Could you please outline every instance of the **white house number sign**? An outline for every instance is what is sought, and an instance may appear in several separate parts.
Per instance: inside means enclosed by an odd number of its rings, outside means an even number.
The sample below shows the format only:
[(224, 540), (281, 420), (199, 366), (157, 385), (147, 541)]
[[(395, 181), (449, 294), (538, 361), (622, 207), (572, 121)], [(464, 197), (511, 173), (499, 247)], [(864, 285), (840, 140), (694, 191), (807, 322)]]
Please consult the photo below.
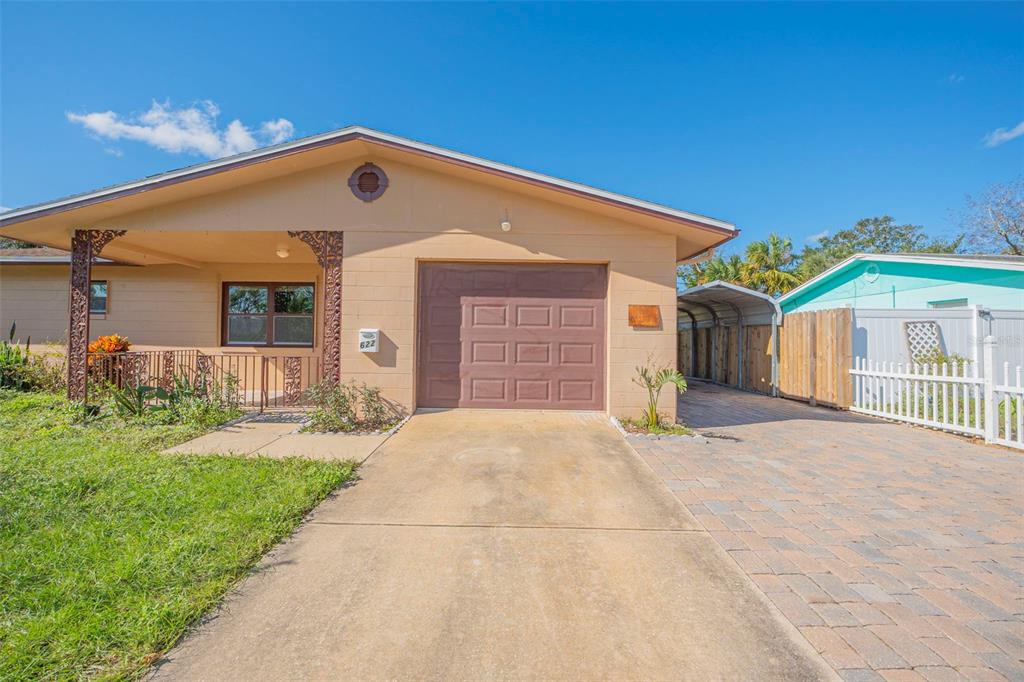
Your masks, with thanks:
[(379, 349), (379, 329), (360, 329), (359, 334), (359, 351), (365, 353), (376, 353)]

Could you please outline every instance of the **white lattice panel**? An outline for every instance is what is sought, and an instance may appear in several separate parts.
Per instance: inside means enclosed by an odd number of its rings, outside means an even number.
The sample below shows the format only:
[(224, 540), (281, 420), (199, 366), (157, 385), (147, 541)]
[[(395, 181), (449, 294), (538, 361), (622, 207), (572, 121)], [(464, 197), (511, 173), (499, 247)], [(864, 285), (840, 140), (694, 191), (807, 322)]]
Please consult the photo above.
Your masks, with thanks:
[(941, 329), (936, 321), (908, 321), (903, 323), (904, 335), (908, 354), (912, 361), (917, 361), (922, 358), (933, 357), (938, 353), (942, 352), (942, 342)]

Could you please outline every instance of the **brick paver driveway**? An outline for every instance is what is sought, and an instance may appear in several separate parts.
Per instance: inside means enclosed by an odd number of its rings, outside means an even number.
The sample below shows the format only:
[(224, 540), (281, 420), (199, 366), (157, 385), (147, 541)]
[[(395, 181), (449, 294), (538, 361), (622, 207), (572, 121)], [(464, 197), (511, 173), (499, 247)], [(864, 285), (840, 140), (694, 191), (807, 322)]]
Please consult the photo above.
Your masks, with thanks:
[(1024, 458), (1020, 453), (943, 434), (694, 382), (680, 404), (681, 420), (711, 437), (707, 444), (630, 437), (631, 443), (673, 492), (846, 680), (1024, 679)]

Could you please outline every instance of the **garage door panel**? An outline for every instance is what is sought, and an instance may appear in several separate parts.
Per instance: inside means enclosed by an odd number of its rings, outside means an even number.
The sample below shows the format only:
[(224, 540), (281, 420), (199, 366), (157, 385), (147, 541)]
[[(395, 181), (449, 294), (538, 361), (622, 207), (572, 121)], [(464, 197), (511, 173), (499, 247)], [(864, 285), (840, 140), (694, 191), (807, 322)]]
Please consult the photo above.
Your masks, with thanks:
[(604, 266), (566, 264), (546, 265), (429, 264), (420, 267), (420, 345), (418, 402), (421, 406), (507, 407), (555, 409), (599, 409), (603, 408), (605, 360), (605, 297), (607, 277)]
[(508, 306), (504, 304), (485, 304), (475, 303), (470, 305), (472, 325), (474, 327), (497, 327), (506, 328), (508, 325)]
[(560, 325), (562, 328), (583, 329), (595, 329), (597, 318), (596, 312), (592, 306), (581, 306), (565, 305), (560, 307)]
[(559, 383), (559, 398), (561, 401), (578, 402), (587, 402), (592, 401), (595, 397), (595, 382), (591, 380), (561, 380)]
[(546, 403), (550, 401), (551, 397), (551, 382), (547, 380), (516, 379), (515, 384), (516, 400), (520, 402), (527, 402), (534, 401)]
[(470, 343), (470, 362), (477, 364), (505, 364), (508, 358), (507, 347), (508, 344), (504, 342), (482, 341), (474, 341)]
[(489, 378), (485, 377), (471, 378), (468, 381), (470, 392), (470, 400), (474, 401), (503, 402), (507, 401), (508, 395), (507, 389), (508, 383), (507, 379), (494, 377)]
[(573, 365), (594, 366), (596, 360), (595, 353), (596, 349), (594, 344), (590, 343), (583, 344), (579, 343), (563, 343), (559, 345), (559, 362), (563, 365)]
[(524, 328), (529, 328), (550, 329), (552, 326), (552, 306), (549, 304), (541, 305), (516, 305), (516, 311), (515, 322), (517, 327)]
[(517, 364), (539, 365), (550, 366), (552, 356), (550, 343), (543, 343), (527, 342), (515, 344), (516, 351), (515, 360)]

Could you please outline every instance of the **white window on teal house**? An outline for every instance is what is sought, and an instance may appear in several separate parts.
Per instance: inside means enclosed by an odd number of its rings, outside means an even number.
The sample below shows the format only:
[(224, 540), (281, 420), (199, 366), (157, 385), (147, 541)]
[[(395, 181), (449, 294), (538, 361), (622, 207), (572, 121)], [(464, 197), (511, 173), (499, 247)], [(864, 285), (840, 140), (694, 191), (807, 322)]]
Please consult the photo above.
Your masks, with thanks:
[(933, 301), (929, 301), (927, 305), (932, 309), (941, 309), (964, 308), (968, 305), (968, 298), (958, 298), (956, 299), (950, 299)]

